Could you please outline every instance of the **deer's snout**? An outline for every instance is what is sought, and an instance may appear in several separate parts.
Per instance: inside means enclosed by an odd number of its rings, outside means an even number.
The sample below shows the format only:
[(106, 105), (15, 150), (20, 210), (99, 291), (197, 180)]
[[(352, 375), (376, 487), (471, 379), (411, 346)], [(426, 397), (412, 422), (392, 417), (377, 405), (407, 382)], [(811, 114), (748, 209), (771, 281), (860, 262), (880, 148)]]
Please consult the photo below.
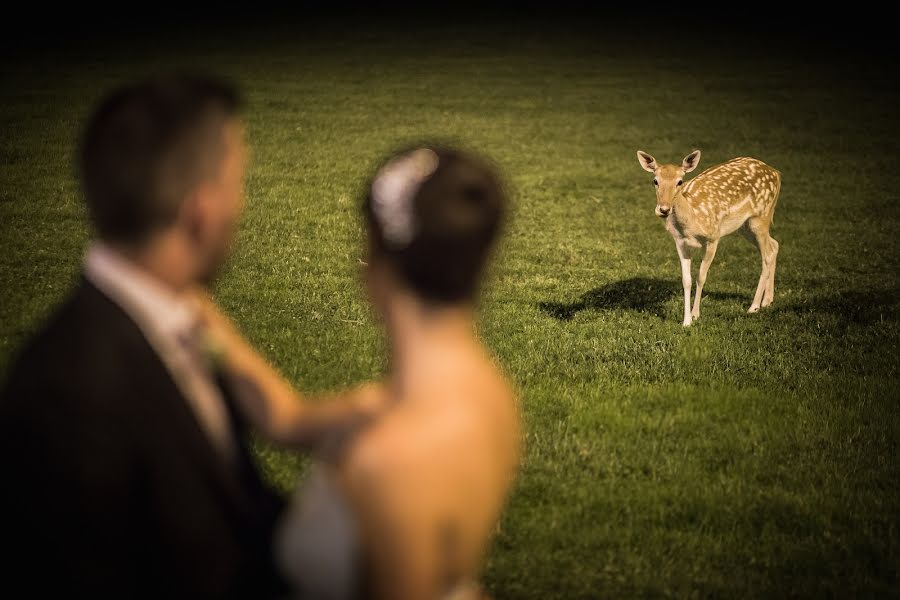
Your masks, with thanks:
[(656, 215), (664, 218), (669, 215), (671, 211), (671, 207), (667, 206), (657, 205), (656, 210)]

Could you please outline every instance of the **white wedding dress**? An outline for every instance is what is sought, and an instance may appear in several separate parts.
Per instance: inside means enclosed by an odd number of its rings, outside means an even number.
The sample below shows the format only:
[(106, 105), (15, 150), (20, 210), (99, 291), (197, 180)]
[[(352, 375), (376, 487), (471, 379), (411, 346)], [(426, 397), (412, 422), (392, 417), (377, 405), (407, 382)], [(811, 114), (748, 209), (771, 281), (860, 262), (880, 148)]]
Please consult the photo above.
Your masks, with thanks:
[[(309, 476), (297, 489), (277, 528), (275, 536), (275, 560), (283, 575), (292, 587), (298, 600), (355, 600), (364, 596), (364, 582), (361, 577), (362, 551), (358, 530), (352, 508), (333, 481), (326, 466), (314, 465)], [(448, 593), (443, 595), (440, 600), (474, 600), (482, 597), (480, 586), (472, 582), (462, 580)]]

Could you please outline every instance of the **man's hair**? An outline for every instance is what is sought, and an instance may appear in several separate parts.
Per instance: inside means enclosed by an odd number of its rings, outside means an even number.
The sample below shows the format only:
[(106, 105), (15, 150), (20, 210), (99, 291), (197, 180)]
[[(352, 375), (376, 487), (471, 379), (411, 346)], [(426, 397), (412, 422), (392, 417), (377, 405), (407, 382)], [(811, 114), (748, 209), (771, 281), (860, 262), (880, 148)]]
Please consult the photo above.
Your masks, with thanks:
[(238, 90), (228, 83), (208, 76), (184, 74), (149, 80), (117, 88), (103, 99), (87, 122), (81, 141), (79, 165), (82, 188), (93, 224), (99, 237), (111, 241), (137, 243), (174, 221), (184, 199), (191, 189), (214, 174), (220, 165), (225, 149), (223, 134), (225, 122), (237, 115), (242, 103)]

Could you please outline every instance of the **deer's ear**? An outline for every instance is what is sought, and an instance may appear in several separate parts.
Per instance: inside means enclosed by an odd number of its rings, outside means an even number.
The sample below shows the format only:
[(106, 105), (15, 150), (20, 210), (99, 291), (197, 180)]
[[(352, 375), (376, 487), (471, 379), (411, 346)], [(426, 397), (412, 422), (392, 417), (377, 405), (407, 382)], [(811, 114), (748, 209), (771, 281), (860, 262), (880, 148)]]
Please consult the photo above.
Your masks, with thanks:
[(652, 173), (656, 171), (657, 165), (654, 157), (642, 151), (638, 150), (637, 155), (639, 162), (644, 169)]
[(698, 166), (701, 154), (701, 150), (695, 150), (684, 158), (682, 163), (683, 169), (686, 173), (693, 171)]

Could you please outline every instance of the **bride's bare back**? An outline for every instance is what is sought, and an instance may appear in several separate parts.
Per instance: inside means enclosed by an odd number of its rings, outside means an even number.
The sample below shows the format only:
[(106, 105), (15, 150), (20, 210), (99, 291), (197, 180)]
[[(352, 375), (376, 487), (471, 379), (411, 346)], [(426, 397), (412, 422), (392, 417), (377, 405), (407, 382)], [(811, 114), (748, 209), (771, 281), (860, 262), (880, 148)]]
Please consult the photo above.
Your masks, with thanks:
[(518, 411), (513, 391), (494, 365), (474, 343), (444, 351), (420, 368), (401, 399), (355, 443), (340, 471), (342, 483), (359, 519), (368, 589), (380, 598), (441, 598), (478, 576), (479, 566), (515, 474), (519, 451)]

